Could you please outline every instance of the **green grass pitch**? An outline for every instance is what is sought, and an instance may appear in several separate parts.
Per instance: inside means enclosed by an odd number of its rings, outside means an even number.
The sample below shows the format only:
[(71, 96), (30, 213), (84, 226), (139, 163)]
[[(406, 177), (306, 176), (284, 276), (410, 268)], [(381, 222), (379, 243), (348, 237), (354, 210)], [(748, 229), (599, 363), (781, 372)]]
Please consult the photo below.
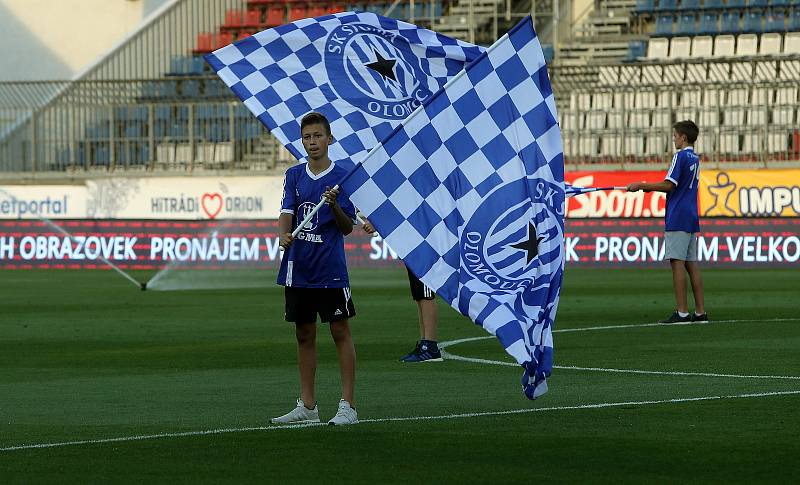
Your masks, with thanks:
[[(532, 403), (520, 392), (521, 367), (449, 359), (442, 363), (404, 365), (397, 361), (418, 339), (416, 314), (403, 269), (352, 272), (352, 287), (358, 315), (351, 323), (358, 355), (357, 406), (362, 424), (346, 428), (318, 427), (274, 429), (267, 420), (290, 409), (299, 393), (293, 328), (282, 321), (283, 289), (268, 284), (275, 275), (266, 272), (248, 276), (267, 283), (263, 288), (142, 292), (112, 271), (3, 271), (0, 281), (0, 483), (372, 483), (703, 482), (792, 482), (800, 475), (800, 270), (704, 270), (710, 325), (648, 326), (673, 310), (669, 270), (566, 270), (555, 336), (555, 365), (548, 394)], [(324, 326), (318, 334), (319, 365), (317, 387), (321, 418), (333, 416), (340, 393), (335, 348)], [(440, 306), (440, 341), (486, 336), (486, 332), (444, 305)], [(446, 348), (453, 355), (503, 363), (511, 361), (494, 338), (469, 341)], [(206, 272), (195, 277), (225, 279), (226, 274)], [(564, 330), (603, 326), (624, 327), (570, 332)]]

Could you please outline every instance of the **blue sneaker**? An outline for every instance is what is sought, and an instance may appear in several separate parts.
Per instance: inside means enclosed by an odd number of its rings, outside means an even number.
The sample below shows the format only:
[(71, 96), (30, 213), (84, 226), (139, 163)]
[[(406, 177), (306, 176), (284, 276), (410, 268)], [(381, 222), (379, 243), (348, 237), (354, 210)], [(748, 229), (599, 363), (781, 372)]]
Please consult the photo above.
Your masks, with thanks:
[(401, 362), (415, 363), (420, 362), (439, 362), (443, 361), (440, 351), (436, 342), (425, 340), (420, 340), (417, 344), (415, 350), (400, 359)]

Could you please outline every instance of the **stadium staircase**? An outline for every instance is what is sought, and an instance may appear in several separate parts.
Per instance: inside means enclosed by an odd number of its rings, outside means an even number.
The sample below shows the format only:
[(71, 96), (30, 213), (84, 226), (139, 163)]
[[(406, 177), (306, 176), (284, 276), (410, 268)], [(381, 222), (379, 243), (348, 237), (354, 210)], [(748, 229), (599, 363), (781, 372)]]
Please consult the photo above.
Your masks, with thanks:
[(598, 3), (599, 8), (593, 10), (579, 23), (571, 28), (572, 38), (559, 46), (559, 54), (556, 61), (559, 65), (573, 65), (582, 66), (596, 64), (606, 64), (623, 60), (629, 52), (629, 43), (634, 40), (640, 40), (642, 36), (632, 31), (631, 14), (636, 7), (636, 0), (602, 0)]

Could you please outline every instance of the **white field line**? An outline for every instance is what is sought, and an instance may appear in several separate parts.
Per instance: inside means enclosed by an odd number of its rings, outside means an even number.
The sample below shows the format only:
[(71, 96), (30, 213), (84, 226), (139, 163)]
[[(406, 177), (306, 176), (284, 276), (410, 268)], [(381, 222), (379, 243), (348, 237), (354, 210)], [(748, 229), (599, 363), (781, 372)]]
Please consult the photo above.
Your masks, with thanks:
[[(800, 380), (800, 376), (753, 375), (726, 374), (676, 371), (656, 371), (633, 369), (623, 369), (573, 366), (560, 366), (554, 365), (553, 369), (616, 373), (638, 374), (651, 375), (686, 376), (724, 378), (751, 379)], [(501, 361), (459, 356), (442, 350), (442, 356), (447, 360), (454, 360), (474, 363), (515, 367), (520, 367), (515, 362)]]
[[(405, 422), (412, 421), (458, 419), (552, 411), (594, 409), (703, 401), (781, 396), (800, 395), (800, 390), (795, 391), (780, 391), (732, 395), (641, 401), (633, 401), (533, 408), (428, 416), (392, 417), (360, 420), (361, 423)], [(22, 450), (52, 448), (70, 446), (151, 440), (261, 431), (269, 431), (324, 426), (325, 422), (293, 425), (258, 427), (224, 428), (208, 430), (166, 433), (109, 438), (34, 444), (24, 444), (0, 448), (0, 452), (8, 452)], [(746, 376), (694, 373), (669, 373), (654, 371), (627, 370), (554, 366), (557, 368), (609, 372), (627, 372), (649, 374), (665, 374), (747, 378), (800, 379), (793, 376)], [(657, 323), (605, 326), (554, 330), (554, 332), (566, 332), (661, 326)], [(443, 351), (442, 354), (454, 360), (505, 366), (518, 366), (514, 363), (457, 356)], [(461, 343), (492, 338), (492, 335), (454, 340), (440, 343), (441, 349)], [(712, 323), (730, 323), (800, 321), (800, 319), (785, 319), (757, 320), (734, 320), (716, 321)]]
[[(723, 320), (718, 320), (708, 323), (661, 324), (659, 323), (650, 323), (598, 326), (577, 328), (553, 329), (552, 333), (565, 333), (591, 331), (619, 329), (654, 327), (662, 327), (666, 328), (678, 325), (683, 326), (691, 325), (694, 326), (708, 326), (720, 323), (753, 323), (760, 322), (775, 323), (796, 321), (800, 321), (800, 318), (775, 318), (777, 319)], [(491, 335), (473, 337), (441, 342), (439, 344), (440, 349), (455, 345), (462, 343), (481, 340), (495, 338)]]
[[(440, 415), (379, 418), (360, 420), (360, 424), (460, 419), (480, 417), (497, 416), (544, 412), (609, 408), (629, 406), (637, 406), (737, 399), (800, 395), (800, 390), (793, 391), (780, 391), (729, 395), (709, 396), (656, 400), (595, 403), (566, 406), (559, 406), (536, 408), (527, 408), (511, 410), (478, 412)], [(325, 422), (305, 424), (277, 426), (230, 428), (144, 435), (99, 439), (33, 444), (25, 444), (0, 448), (0, 452), (7, 452), (24, 450), (63, 447), (80, 445), (113, 443), (200, 436), (262, 431), (271, 431), (325, 426)]]
[[(573, 366), (561, 366), (553, 365), (554, 369), (617, 373), (652, 375), (685, 376), (749, 379), (769, 379), (800, 380), (800, 376), (750, 375), (673, 371), (655, 371), (635, 369), (623, 369)], [(444, 349), (458, 344), (494, 338), (491, 334), (486, 336), (474, 337), (442, 342), (439, 346), (445, 359), (474, 363), (515, 367), (520, 366), (513, 362), (460, 356), (446, 351)], [(552, 333), (563, 332), (589, 331), (628, 328), (651, 327), (657, 326), (662, 327), (672, 326), (656, 323), (637, 324), (589, 327), (570, 329), (555, 329)], [(757, 320), (728, 320), (716, 321), (712, 323), (739, 323), (800, 321), (800, 319), (790, 318), (783, 319)], [(694, 325), (711, 325), (706, 323)]]

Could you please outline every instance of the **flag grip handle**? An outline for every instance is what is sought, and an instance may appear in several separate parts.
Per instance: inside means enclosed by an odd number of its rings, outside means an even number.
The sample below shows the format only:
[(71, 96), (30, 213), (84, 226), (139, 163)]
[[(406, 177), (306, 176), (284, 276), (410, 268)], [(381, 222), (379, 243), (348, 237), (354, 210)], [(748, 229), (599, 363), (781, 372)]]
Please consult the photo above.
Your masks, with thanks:
[[(292, 233), (292, 238), (295, 238), (297, 235), (322, 207), (326, 203), (324, 196), (309, 214), (308, 213), (300, 224), (296, 227)], [(339, 185), (337, 183), (331, 190), (339, 189)]]

